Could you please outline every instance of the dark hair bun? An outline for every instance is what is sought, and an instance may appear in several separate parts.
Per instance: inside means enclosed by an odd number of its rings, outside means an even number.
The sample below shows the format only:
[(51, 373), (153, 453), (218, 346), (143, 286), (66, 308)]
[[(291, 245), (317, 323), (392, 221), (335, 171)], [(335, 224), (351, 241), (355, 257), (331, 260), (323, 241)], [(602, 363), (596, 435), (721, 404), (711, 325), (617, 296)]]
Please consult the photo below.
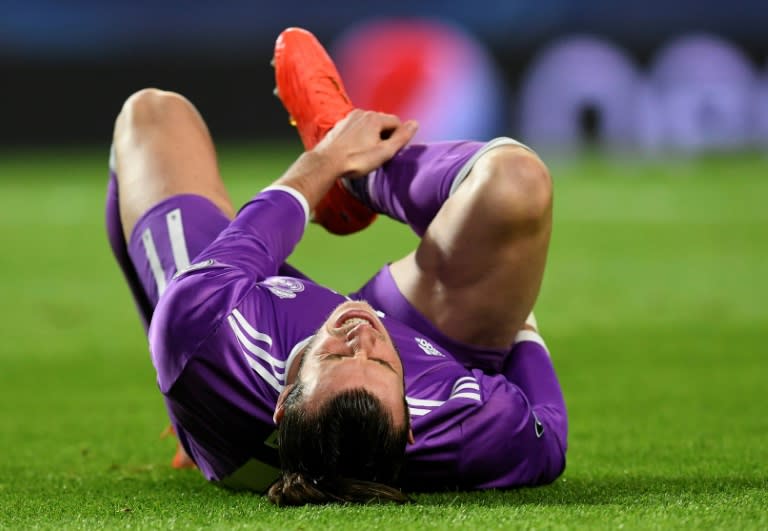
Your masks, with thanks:
[(342, 478), (330, 482), (326, 480), (311, 480), (299, 473), (286, 473), (271, 486), (267, 494), (270, 501), (279, 506), (296, 506), (308, 504), (347, 503), (381, 503), (385, 502), (404, 503), (410, 502), (409, 497), (396, 488), (379, 483)]

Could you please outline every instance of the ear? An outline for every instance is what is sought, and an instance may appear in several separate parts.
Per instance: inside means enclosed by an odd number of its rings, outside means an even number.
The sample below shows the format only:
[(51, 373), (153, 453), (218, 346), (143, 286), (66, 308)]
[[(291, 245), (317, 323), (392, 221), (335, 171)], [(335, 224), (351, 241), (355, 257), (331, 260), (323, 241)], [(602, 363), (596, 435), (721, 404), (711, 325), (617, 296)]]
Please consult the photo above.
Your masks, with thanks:
[(285, 402), (288, 396), (293, 389), (296, 384), (287, 384), (281, 392), (278, 398), (273, 416), (273, 420), (275, 425), (279, 425), (284, 415), (285, 406)]
[(415, 440), (414, 435), (412, 429), (409, 429), (408, 436), (408, 444), (412, 444), (411, 445), (415, 444)]

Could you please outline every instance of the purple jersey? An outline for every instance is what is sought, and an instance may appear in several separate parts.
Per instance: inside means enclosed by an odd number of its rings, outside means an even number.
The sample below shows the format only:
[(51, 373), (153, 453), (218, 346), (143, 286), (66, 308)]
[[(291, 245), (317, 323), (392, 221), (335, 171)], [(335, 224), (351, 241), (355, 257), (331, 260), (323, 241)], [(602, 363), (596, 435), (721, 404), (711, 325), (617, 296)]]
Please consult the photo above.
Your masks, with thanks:
[[(160, 388), (182, 444), (208, 479), (230, 486), (264, 490), (280, 473), (272, 416), (288, 367), (297, 353), (333, 309), (347, 297), (315, 283), (283, 264), (303, 234), (308, 212), (303, 198), (287, 189), (267, 189), (246, 205), (228, 226), (168, 283), (150, 297), (159, 298), (150, 329), (150, 346)], [(401, 296), (385, 268), (352, 298), (364, 298), (383, 314), (382, 320), (400, 351), (405, 371), (406, 392), (416, 443), (407, 447), (408, 458), (403, 479), (407, 486), (484, 488), (539, 484), (555, 479), (564, 466), (566, 421), (562, 397), (546, 350), (536, 334), (529, 335), (509, 352), (492, 352), (454, 343), (435, 329)], [(166, 201), (137, 224), (136, 234), (145, 234), (165, 214), (169, 234), (174, 224), (170, 212), (184, 213), (191, 196), (179, 196)], [(145, 241), (146, 267), (154, 272), (165, 268), (156, 255), (154, 263)], [(178, 248), (170, 235), (174, 261)], [(195, 216), (200, 216), (200, 205), (196, 205)]]

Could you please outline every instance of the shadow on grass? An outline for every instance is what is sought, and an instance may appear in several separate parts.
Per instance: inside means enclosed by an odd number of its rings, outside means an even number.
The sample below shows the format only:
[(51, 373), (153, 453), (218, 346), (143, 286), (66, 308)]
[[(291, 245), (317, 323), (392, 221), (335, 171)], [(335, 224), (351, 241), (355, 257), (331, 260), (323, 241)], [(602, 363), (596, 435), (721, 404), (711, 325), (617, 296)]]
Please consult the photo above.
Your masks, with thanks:
[(653, 499), (684, 499), (737, 494), (749, 490), (765, 491), (768, 486), (768, 478), (718, 477), (649, 477), (596, 478), (592, 479), (565, 478), (545, 487), (509, 490), (473, 491), (459, 491), (432, 493), (414, 493), (413, 497), (416, 503), (422, 505), (473, 505), (491, 507), (495, 506), (524, 505), (560, 506), (581, 505), (631, 504), (639, 500), (647, 501)]

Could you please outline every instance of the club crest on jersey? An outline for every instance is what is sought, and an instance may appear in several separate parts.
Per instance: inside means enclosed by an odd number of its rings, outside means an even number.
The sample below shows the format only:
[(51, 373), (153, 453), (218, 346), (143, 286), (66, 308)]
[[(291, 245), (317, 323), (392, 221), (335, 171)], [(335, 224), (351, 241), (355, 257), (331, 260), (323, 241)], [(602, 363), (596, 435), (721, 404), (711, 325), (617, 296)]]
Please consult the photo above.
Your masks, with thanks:
[(291, 299), (295, 298), (297, 293), (304, 291), (304, 285), (300, 280), (290, 277), (285, 277), (277, 276), (265, 279), (262, 283), (264, 285), (276, 296), (283, 299)]
[(414, 340), (425, 353), (430, 356), (445, 357), (445, 355), (436, 349), (430, 342), (423, 338), (415, 337)]

